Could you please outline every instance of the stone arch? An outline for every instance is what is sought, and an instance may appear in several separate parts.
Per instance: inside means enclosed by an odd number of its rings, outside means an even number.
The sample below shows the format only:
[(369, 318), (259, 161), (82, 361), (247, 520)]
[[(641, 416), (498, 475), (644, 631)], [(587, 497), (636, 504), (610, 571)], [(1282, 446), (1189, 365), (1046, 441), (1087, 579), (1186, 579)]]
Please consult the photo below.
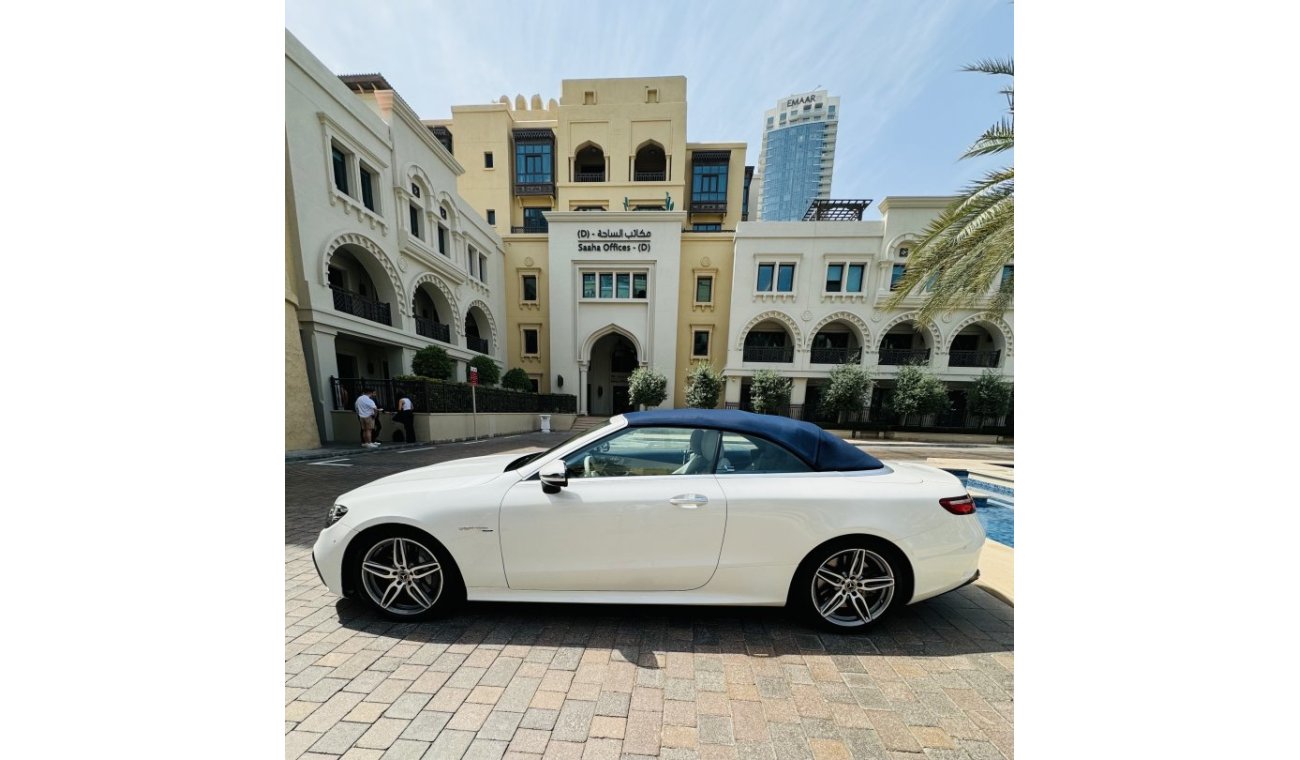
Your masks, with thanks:
[(882, 258), (887, 259), (892, 259), (896, 258), (895, 253), (898, 247), (906, 243), (910, 243), (915, 244), (919, 239), (917, 235), (913, 233), (903, 233), (894, 237), (888, 244), (882, 252)]
[[(598, 172), (602, 175), (606, 175), (607, 154), (601, 145), (593, 141), (588, 140), (577, 146), (573, 154), (573, 169), (575, 177), (579, 174), (589, 174)], [(590, 165), (581, 163), (584, 158), (591, 161)], [(595, 160), (598, 153), (599, 161)], [(589, 154), (584, 157), (584, 153)]]
[(971, 315), (960, 322), (951, 330), (944, 343), (945, 351), (949, 350), (952, 342), (963, 329), (972, 325), (982, 323), (992, 327), (999, 332), (1002, 339), (1005, 345), (1005, 352), (1008, 357), (1013, 356), (1013, 333), (1009, 325), (1003, 319), (987, 312)]
[(404, 175), (406, 182), (405, 190), (409, 192), (409, 187), (412, 181), (418, 181), (423, 186), (424, 190), (427, 194), (419, 200), (423, 201), (429, 201), (433, 199), (435, 186), (425, 171), (418, 164), (412, 163), (405, 168)]
[[(412, 299), (423, 283), (430, 283), (438, 290), (448, 303), (450, 310), (448, 318), (455, 323), (455, 317), (461, 313), (453, 290), (436, 273), (426, 272), (415, 278), (411, 287)], [(458, 330), (463, 330), (463, 320), (459, 327), (452, 325)]]
[(918, 323), (916, 319), (917, 312), (913, 311), (896, 316), (884, 325), (875, 338), (873, 344), (874, 350), (879, 351), (884, 338), (892, 328), (906, 322), (911, 322), (915, 323), (929, 334), (932, 354), (938, 353), (941, 346), (946, 350), (946, 344), (942, 339), (942, 335), (936, 323), (932, 321), (924, 324)]
[[(650, 172), (663, 171), (667, 177), (667, 170), (668, 152), (662, 144), (656, 140), (649, 139), (637, 146), (633, 155), (633, 169), (634, 175), (638, 172)], [(655, 160), (648, 154), (643, 157), (643, 153), (652, 148), (657, 149), (662, 159), (662, 164), (651, 163)]]
[(839, 311), (822, 318), (806, 335), (805, 349), (811, 347), (814, 338), (822, 329), (832, 322), (839, 321), (846, 322), (858, 331), (858, 338), (861, 346), (865, 348), (875, 344), (871, 331), (866, 322), (857, 315), (846, 311)]
[[(349, 232), (336, 235), (327, 243), (323, 250), (319, 268), (320, 284), (329, 288), (329, 265), (334, 253), (344, 246), (351, 246), (366, 251), (376, 263), (382, 267), (394, 292), (394, 300), (403, 305), (407, 304), (409, 300), (396, 267), (377, 242), (360, 233)], [(399, 313), (405, 314), (407, 307), (403, 306)]]
[(494, 353), (500, 353), (500, 349), (501, 345), (496, 320), (491, 310), (486, 303), (479, 299), (476, 299), (468, 305), (458, 321), (458, 328), (463, 336), (465, 318), (469, 316), (470, 312), (477, 307), (485, 316), (487, 320), (490, 337), (490, 345)]
[(648, 359), (641, 342), (632, 332), (614, 323), (610, 323), (591, 332), (582, 345), (579, 358), (579, 362), (588, 362), (595, 345), (600, 339), (612, 334), (618, 334), (630, 341), (633, 345), (637, 353), (638, 361), (644, 364)]
[(448, 227), (454, 232), (459, 232), (461, 228), (461, 215), (453, 197), (446, 190), (438, 190), (436, 196), (437, 206), (441, 208), (446, 208), (448, 213), (445, 221)]
[(740, 333), (736, 349), (743, 351), (746, 337), (753, 328), (764, 321), (773, 320), (782, 323), (790, 332), (793, 347), (803, 346), (805, 341), (803, 334), (792, 317), (782, 311), (768, 311), (757, 315), (749, 321)]

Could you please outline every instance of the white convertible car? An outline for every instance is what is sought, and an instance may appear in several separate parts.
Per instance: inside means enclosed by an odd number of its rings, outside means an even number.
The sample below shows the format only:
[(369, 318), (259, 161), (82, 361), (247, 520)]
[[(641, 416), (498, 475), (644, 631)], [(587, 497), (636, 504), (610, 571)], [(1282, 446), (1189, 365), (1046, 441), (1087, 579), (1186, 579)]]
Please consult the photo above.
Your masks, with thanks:
[(428, 466), (383, 478), (338, 497), (312, 553), (324, 584), (335, 594), (360, 598), (384, 615), (402, 620), (423, 619), (447, 611), (463, 599), (500, 601), (787, 606), (812, 623), (840, 631), (866, 628), (896, 607), (936, 596), (974, 581), (985, 536), (970, 496), (957, 478), (936, 468), (913, 463), (884, 463), (809, 423), (743, 412), (693, 409), (629, 413), (542, 453), (477, 457)]

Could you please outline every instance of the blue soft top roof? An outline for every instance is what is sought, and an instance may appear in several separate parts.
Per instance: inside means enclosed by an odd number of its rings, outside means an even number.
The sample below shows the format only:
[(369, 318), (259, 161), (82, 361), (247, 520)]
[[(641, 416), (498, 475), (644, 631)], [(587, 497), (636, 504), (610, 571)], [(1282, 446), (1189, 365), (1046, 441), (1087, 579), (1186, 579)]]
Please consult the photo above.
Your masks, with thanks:
[(879, 469), (884, 466), (879, 460), (813, 424), (778, 416), (757, 414), (736, 410), (675, 409), (625, 413), (629, 426), (638, 427), (658, 426), (693, 427), (728, 430), (762, 437), (785, 446), (818, 471), (842, 471)]

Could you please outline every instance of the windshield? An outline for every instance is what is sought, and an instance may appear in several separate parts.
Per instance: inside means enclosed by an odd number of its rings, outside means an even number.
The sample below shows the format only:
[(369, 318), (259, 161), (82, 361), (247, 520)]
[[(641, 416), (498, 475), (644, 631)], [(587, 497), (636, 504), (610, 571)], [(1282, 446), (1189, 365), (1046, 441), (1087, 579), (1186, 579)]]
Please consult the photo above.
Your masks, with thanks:
[(506, 467), (504, 471), (508, 472), (516, 469), (545, 456), (592, 432), (590, 428), (572, 434), (559, 443), (544, 451), (524, 455), (509, 463)]

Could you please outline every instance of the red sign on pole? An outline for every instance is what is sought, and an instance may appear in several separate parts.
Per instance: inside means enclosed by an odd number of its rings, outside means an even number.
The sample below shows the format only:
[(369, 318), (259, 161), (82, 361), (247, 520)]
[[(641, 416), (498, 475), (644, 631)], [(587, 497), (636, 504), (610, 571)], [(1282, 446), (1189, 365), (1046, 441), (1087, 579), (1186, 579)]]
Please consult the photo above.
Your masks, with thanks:
[(479, 377), (477, 368), (471, 366), (469, 373), (470, 384), (476, 386), (478, 382)]

